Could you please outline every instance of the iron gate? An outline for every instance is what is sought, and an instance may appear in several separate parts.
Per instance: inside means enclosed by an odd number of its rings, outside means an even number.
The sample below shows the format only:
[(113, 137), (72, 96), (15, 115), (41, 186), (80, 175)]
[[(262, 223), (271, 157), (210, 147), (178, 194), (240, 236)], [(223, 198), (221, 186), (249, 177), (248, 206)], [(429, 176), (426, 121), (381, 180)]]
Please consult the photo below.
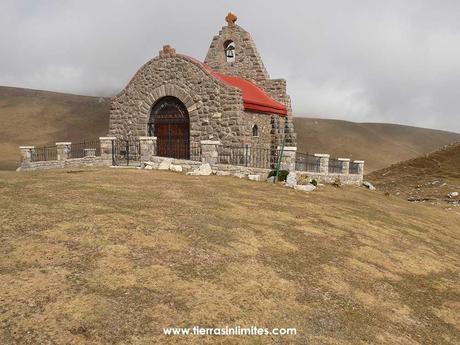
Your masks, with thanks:
[(140, 142), (138, 138), (129, 138), (125, 139), (116, 139), (112, 141), (112, 163), (114, 166), (118, 166), (127, 165), (125, 166), (134, 165), (140, 165), (141, 161), (141, 149)]

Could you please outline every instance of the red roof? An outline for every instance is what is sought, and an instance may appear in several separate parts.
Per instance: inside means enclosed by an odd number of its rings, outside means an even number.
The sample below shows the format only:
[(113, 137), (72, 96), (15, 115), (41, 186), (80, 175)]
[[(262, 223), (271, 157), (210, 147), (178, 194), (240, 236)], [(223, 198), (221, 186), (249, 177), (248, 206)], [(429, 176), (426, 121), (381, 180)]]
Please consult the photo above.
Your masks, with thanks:
[(197, 59), (190, 58), (200, 64), (210, 72), (215, 77), (228, 85), (239, 88), (242, 92), (243, 103), (245, 109), (259, 112), (279, 114), (281, 117), (287, 115), (287, 110), (285, 105), (274, 100), (269, 96), (260, 88), (250, 81), (239, 77), (224, 75), (213, 70), (207, 65), (198, 61)]
[(217, 78), (229, 85), (239, 88), (242, 92), (243, 101), (245, 109), (255, 111), (269, 113), (274, 113), (283, 116), (287, 114), (286, 106), (274, 100), (270, 97), (260, 88), (253, 83), (240, 77), (223, 75), (212, 70), (208, 67), (211, 73)]

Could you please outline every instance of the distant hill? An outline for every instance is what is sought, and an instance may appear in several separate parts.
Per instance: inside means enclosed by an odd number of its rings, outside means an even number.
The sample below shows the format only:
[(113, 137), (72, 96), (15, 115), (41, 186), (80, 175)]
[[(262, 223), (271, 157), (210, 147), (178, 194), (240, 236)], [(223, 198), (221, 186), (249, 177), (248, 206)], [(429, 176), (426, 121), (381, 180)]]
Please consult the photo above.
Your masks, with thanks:
[(109, 99), (103, 98), (83, 96), (9, 87), (0, 87), (0, 170), (17, 168), (19, 159), (18, 145), (33, 145), (38, 146), (53, 143), (57, 141), (76, 141), (95, 138), (107, 134), (110, 103)]
[(449, 197), (447, 193), (456, 192), (460, 193), (460, 142), (445, 147), (426, 155), (409, 160), (397, 163), (383, 169), (368, 174), (365, 178), (373, 183), (378, 189), (404, 198), (410, 201), (421, 202), (444, 205), (460, 206), (460, 199), (458, 196), (454, 197)]
[(302, 152), (319, 153), (328, 153), (334, 156), (365, 160), (365, 173), (386, 167), (399, 161), (410, 159), (432, 151), (452, 142), (460, 141), (460, 134), (450, 132), (393, 124), (367, 123), (358, 123), (340, 120), (305, 118), (298, 117), (293, 120), (298, 137), (298, 150)]
[[(107, 134), (110, 104), (110, 99), (75, 95), (9, 87), (0, 87), (0, 169), (15, 169), (19, 163), (19, 145), (32, 145), (39, 146), (67, 140), (75, 142), (80, 140), (96, 138)], [(366, 160), (365, 172), (382, 168), (396, 162), (418, 156), (454, 141), (460, 141), (460, 134), (399, 125), (349, 122), (335, 120), (303, 118), (294, 118), (298, 139), (298, 148), (299, 152), (328, 153), (332, 155)]]

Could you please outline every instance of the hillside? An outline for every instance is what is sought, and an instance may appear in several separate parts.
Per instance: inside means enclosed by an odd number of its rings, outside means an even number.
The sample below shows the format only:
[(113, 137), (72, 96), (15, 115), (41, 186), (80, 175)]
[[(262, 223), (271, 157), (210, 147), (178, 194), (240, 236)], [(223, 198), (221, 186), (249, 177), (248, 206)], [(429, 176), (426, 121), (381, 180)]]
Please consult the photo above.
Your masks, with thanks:
[(392, 165), (388, 167), (371, 173), (365, 177), (373, 183), (378, 189), (401, 197), (411, 201), (422, 202), (438, 205), (445, 207), (456, 207), (460, 206), (460, 197), (448, 197), (448, 193), (452, 192), (456, 192), (460, 193), (460, 143), (456, 143), (445, 147), (439, 150), (426, 155)]
[(294, 118), (294, 123), (298, 136), (298, 150), (313, 153), (329, 153), (334, 156), (349, 157), (356, 159), (362, 159), (366, 161), (365, 168), (366, 173), (383, 168), (400, 161), (416, 157), (432, 151), (452, 142), (460, 141), (460, 134), (456, 133), (408, 126), (392, 124), (368, 123), (357, 123), (339, 120), (304, 118)]
[(0, 87), (0, 147), (0, 169), (14, 169), (18, 167), (19, 155), (18, 145), (31, 145), (40, 146), (58, 141), (75, 141), (96, 138), (107, 133), (108, 127), (108, 117), (110, 106), (109, 100), (104, 98), (91, 97), (8, 87)]
[[(28, 172), (0, 172), (0, 214), (3, 232), (0, 244), (0, 265), (2, 306), (0, 344), (87, 343), (124, 344), (231, 344), (460, 344), (460, 283), (458, 226), (460, 214), (418, 204), (355, 187), (322, 187), (309, 194), (266, 183), (219, 176), (197, 177), (168, 172), (106, 168), (99, 170)], [(295, 327), (297, 336), (228, 337), (164, 336), (162, 327), (196, 327)]]
[[(34, 145), (38, 146), (64, 140), (77, 141), (107, 135), (110, 104), (109, 99), (7, 87), (0, 87), (0, 153), (0, 169), (14, 169), (18, 166), (19, 154), (18, 145)], [(460, 134), (399, 125), (362, 123), (322, 119), (299, 118), (294, 118), (298, 139), (298, 148), (299, 152), (323, 153), (366, 160), (366, 172), (382, 168), (399, 161), (415, 157), (438, 148), (448, 143), (460, 140)]]

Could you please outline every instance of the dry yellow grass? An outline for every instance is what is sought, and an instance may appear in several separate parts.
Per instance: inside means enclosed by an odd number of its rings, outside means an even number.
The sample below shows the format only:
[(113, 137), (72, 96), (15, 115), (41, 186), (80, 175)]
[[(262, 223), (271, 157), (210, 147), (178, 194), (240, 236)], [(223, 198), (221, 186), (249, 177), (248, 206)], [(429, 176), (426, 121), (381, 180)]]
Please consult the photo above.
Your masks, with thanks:
[[(308, 194), (269, 184), (216, 176), (196, 177), (156, 171), (101, 169), (70, 173), (66, 171), (29, 172), (25, 173), (0, 172), (1, 257), (0, 262), (0, 344), (354, 344), (456, 344), (460, 343), (459, 304), (460, 297), (459, 238), (460, 215), (440, 209), (411, 204), (397, 198), (359, 188), (341, 188), (325, 187)], [(298, 335), (289, 337), (187, 337), (162, 335), (162, 327), (187, 327), (196, 325), (207, 327), (241, 326), (278, 327), (296, 327)]]

